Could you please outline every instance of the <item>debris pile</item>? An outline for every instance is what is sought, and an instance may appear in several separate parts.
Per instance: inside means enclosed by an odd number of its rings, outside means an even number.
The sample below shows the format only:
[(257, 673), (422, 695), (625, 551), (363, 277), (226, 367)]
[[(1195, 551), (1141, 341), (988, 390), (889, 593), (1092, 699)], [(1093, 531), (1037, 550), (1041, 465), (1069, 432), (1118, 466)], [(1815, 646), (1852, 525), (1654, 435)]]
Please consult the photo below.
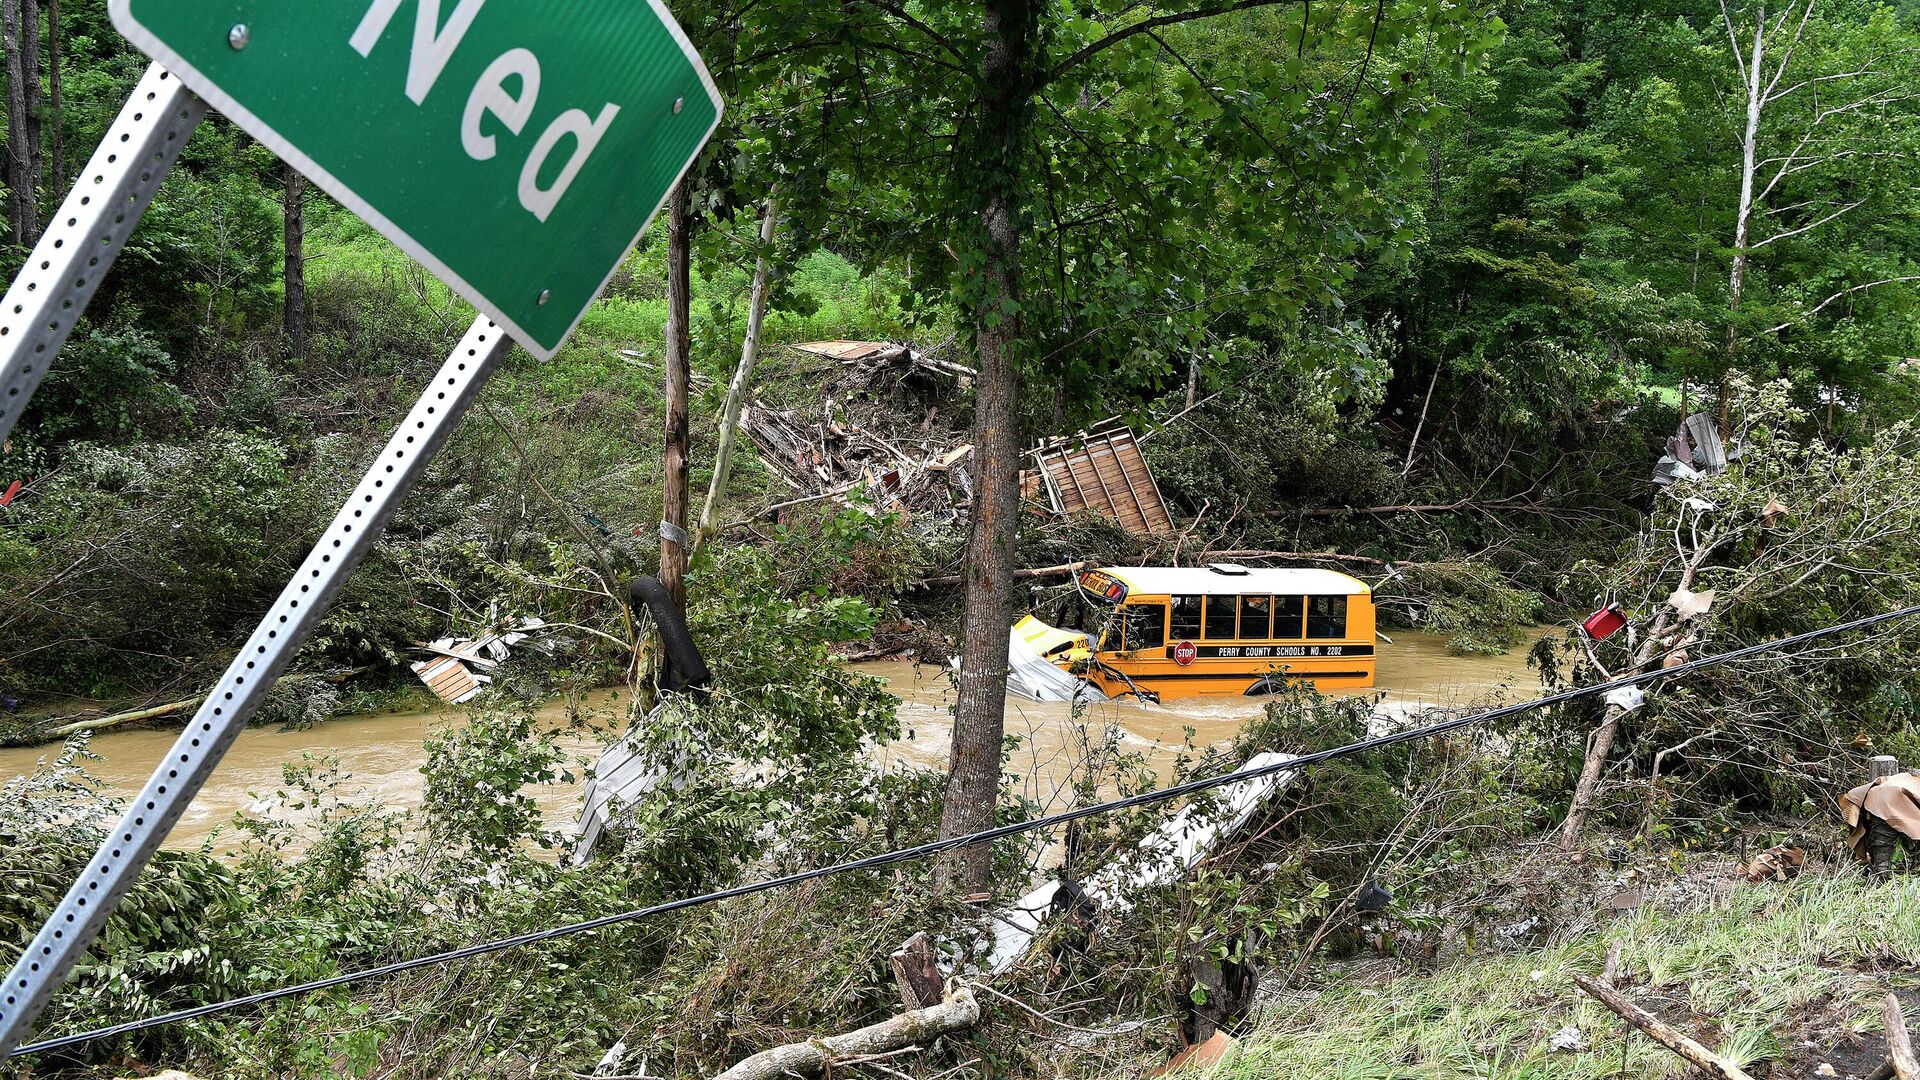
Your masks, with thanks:
[[(795, 497), (768, 508), (769, 514), (807, 503), (830, 500), (845, 506), (859, 500), (881, 511), (901, 514), (922, 533), (964, 523), (971, 508), (975, 486), (971, 447), (960, 433), (935, 426), (936, 408), (918, 425), (892, 423), (899, 409), (875, 405), (892, 384), (920, 377), (945, 380), (943, 395), (974, 377), (973, 369), (897, 343), (831, 341), (794, 346), (798, 351), (837, 362), (845, 371), (831, 382), (818, 407), (781, 409), (760, 402), (743, 409), (740, 424), (769, 467), (794, 490)], [(1170, 535), (1176, 529), (1131, 428), (1112, 419), (1091, 431), (1045, 441), (1029, 452), (1035, 467), (1022, 473), (1022, 497), (1058, 517), (1092, 512), (1138, 535)]]
[(1730, 462), (1739, 460), (1745, 450), (1745, 445), (1736, 438), (1730, 447), (1723, 440), (1714, 416), (1701, 411), (1686, 417), (1666, 444), (1666, 453), (1655, 462), (1652, 479), (1657, 485), (1668, 486), (1677, 481), (1693, 479), (1725, 471)]
[(967, 466), (971, 446), (940, 447), (925, 439), (907, 443), (911, 450), (868, 428), (836, 416), (835, 401), (827, 399), (819, 419), (807, 419), (795, 411), (756, 406), (744, 410), (741, 423), (769, 467), (793, 486), (800, 496), (773, 509), (826, 499), (844, 503), (860, 497), (880, 511), (901, 513), (922, 530), (959, 521), (971, 502), (973, 485)]
[(544, 619), (526, 618), (497, 633), (488, 633), (472, 639), (443, 638), (430, 642), (415, 642), (417, 648), (435, 655), (429, 659), (412, 664), (414, 672), (435, 695), (452, 704), (462, 704), (477, 695), (491, 680), (491, 672), (509, 657), (511, 648), (524, 642), (530, 633), (545, 626)]

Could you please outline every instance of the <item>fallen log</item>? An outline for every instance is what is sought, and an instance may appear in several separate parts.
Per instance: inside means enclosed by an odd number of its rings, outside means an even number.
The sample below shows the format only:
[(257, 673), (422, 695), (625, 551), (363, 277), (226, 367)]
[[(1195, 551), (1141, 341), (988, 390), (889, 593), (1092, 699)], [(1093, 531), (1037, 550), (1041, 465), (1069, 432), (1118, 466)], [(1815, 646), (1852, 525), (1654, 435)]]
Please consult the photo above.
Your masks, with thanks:
[(1920, 1059), (1916, 1056), (1898, 999), (1891, 991), (1885, 995), (1883, 1011), (1888, 1049), (1887, 1063), (1897, 1080), (1920, 1080)]
[[(172, 702), (75, 722), (51, 730), (46, 733), (47, 738), (63, 738), (83, 732), (95, 732), (145, 720), (162, 717), (198, 706), (207, 696), (203, 694)], [(325, 676), (305, 673), (285, 676), (276, 682), (276, 687), (315, 680), (337, 683), (374, 669), (374, 665), (368, 665)]]
[(1366, 556), (1327, 552), (1299, 552), (1268, 550), (1230, 550), (1205, 553), (1205, 558), (1211, 561), (1254, 559), (1283, 559), (1293, 561), (1323, 561), (1382, 566), (1388, 565), (1386, 560)]
[(929, 1008), (902, 1013), (874, 1025), (848, 1032), (780, 1046), (755, 1054), (716, 1076), (713, 1080), (774, 1080), (795, 1075), (804, 1076), (821, 1074), (837, 1060), (881, 1054), (923, 1044), (953, 1032), (972, 1027), (980, 1018), (980, 1007), (971, 989), (962, 985), (940, 1003)]
[(1646, 1035), (1705, 1072), (1722, 1080), (1755, 1080), (1751, 1075), (1627, 999), (1617, 991), (1593, 978), (1577, 974), (1572, 977), (1578, 987)]
[[(1016, 569), (1013, 573), (1014, 579), (1029, 579), (1068, 576), (1075, 574), (1089, 566), (1088, 562), (1078, 561), (1045, 567)], [(912, 583), (909, 589), (920, 589), (945, 586), (957, 586), (964, 583), (964, 575), (953, 574), (926, 578)]]
[(1444, 513), (1486, 511), (1539, 511), (1540, 503), (1532, 501), (1510, 500), (1482, 501), (1471, 499), (1462, 499), (1451, 503), (1441, 504), (1396, 504), (1359, 507), (1344, 506), (1334, 507), (1314, 507), (1295, 510), (1275, 510), (1262, 513), (1266, 517), (1289, 517), (1327, 518), (1347, 516), (1379, 516), (1399, 514)]

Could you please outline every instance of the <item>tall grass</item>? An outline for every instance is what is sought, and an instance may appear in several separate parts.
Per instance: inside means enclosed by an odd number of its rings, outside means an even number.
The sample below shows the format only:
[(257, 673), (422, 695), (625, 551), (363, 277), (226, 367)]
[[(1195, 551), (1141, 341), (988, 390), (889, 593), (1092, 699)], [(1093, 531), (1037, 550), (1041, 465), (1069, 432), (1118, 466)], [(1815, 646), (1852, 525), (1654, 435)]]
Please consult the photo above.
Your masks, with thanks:
[[(1607, 1077), (1679, 1077), (1685, 1063), (1635, 1032), (1571, 985), (1572, 973), (1597, 973), (1610, 943), (1621, 942), (1623, 969), (1636, 975), (1649, 1007), (1734, 1060), (1753, 1065), (1776, 1056), (1792, 1034), (1788, 1023), (1818, 1008), (1864, 1031), (1879, 1026), (1877, 998), (1887, 986), (1878, 969), (1907, 969), (1920, 957), (1920, 882), (1909, 880), (1872, 888), (1853, 876), (1810, 876), (1793, 883), (1741, 887), (1721, 903), (1676, 915), (1645, 909), (1605, 930), (1559, 946), (1519, 955), (1462, 960), (1430, 975), (1404, 978), (1372, 987), (1348, 980), (1279, 1005), (1234, 1058), (1205, 1075), (1231, 1080), (1300, 1077), (1353, 1080), (1472, 1077), (1487, 1080), (1583, 1080)], [(1553, 1052), (1548, 1038), (1569, 1024), (1581, 1030), (1587, 1049), (1573, 1053)]]

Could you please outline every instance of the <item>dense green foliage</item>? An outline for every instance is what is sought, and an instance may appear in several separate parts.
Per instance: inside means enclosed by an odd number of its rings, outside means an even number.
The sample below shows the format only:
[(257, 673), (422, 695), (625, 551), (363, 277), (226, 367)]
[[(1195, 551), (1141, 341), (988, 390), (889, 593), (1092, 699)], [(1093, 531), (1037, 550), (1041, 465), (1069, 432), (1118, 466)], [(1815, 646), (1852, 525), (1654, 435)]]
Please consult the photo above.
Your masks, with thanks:
[[(1009, 324), (1020, 444), (1118, 412), (1136, 421), (1179, 535), (1132, 537), (1095, 518), (1027, 525), (1017, 551), (1028, 564), (1184, 560), (1219, 551), (1334, 553), (1376, 585), (1384, 627), (1440, 630), (1463, 652), (1508, 648), (1518, 628), (1621, 602), (1634, 630), (1606, 643), (1553, 638), (1534, 657), (1554, 686), (1765, 639), (1910, 602), (1920, 554), (1920, 190), (1920, 10), (1853, 0), (1787, 8), (1625, 0), (1259, 4), (1144, 29), (1142, 5), (1104, 0), (1039, 5), (1011, 129), (983, 131), (981, 59), (997, 45), (974, 4), (774, 1), (739, 8), (674, 4), (730, 100), (727, 123), (695, 169), (693, 483), (704, 484), (719, 405), (746, 324), (757, 206), (780, 197), (760, 403), (929, 447), (962, 443), (974, 383), (874, 386), (778, 346), (826, 338), (908, 339), (961, 365)], [(953, 571), (965, 522), (811, 500), (770, 519), (760, 508), (805, 498), (748, 450), (727, 494), (729, 527), (693, 561), (690, 622), (717, 675), (709, 695), (669, 703), (647, 745), (679, 779), (648, 797), (592, 872), (571, 872), (530, 791), (579, 776), (572, 750), (625, 730), (627, 702), (581, 711), (584, 691), (627, 680), (638, 627), (616, 596), (658, 559), (664, 252), (651, 238), (627, 258), (569, 346), (547, 364), (511, 356), (296, 661), (296, 671), (365, 673), (285, 694), (262, 719), (297, 725), (410, 692), (415, 643), (539, 615), (551, 631), (500, 670), (494, 689), (422, 747), (424, 804), (411, 814), (348, 800), (337, 761), (291, 763), (268, 812), (243, 816), (238, 856), (171, 852), (154, 864), (42, 1026), (48, 1032), (147, 1015), (930, 838), (941, 813), (938, 776), (873, 767), (866, 752), (902, 734), (894, 697), (835, 653), (875, 639), (945, 661), (955, 624), (951, 593), (914, 584)], [(0, 487), (28, 482), (0, 520), (0, 740), (39, 740), (52, 717), (199, 693), (265, 607), (468, 316), (448, 289), (323, 195), (305, 203), (307, 348), (285, 334), (285, 168), (232, 124), (204, 123), (0, 456)], [(108, 1076), (128, 1056), (236, 1076), (582, 1074), (618, 1038), (658, 1074), (697, 1075), (785, 1039), (870, 1021), (897, 1009), (885, 954), (909, 933), (964, 925), (915, 867), (680, 916), (96, 1046), (47, 1069)], [(1563, 817), (1598, 708), (1575, 707), (1496, 731), (1337, 764), (1298, 782), (1240, 845), (1189, 878), (1148, 888), (1105, 934), (1062, 933), (1016, 982), (1078, 1025), (1192, 1011), (1195, 965), (1249, 959), (1299, 979), (1317, 951), (1424, 956), (1474, 943), (1504, 910), (1479, 872), (1501, 852)], [(1869, 750), (1919, 755), (1920, 654), (1906, 629), (1874, 643), (1718, 672), (1656, 696), (1623, 727), (1596, 818), (1635, 857), (1716, 841), (1763, 817), (1820, 813)], [(82, 860), (109, 809), (78, 744), (0, 797), (0, 944), (23, 943)], [(110, 29), (102, 0), (62, 7), (64, 176), (75, 174), (144, 64)], [(1180, 777), (1361, 737), (1366, 703), (1288, 694), (1231, 744), (1192, 748)], [(984, 1076), (1114, 1068), (1099, 1052), (1071, 1057), (998, 1005), (999, 1029), (929, 1049), (926, 1073)], [(1677, 422), (1713, 413), (1743, 452), (1730, 469), (1660, 490), (1646, 480)], [(1082, 801), (1164, 783), (1113, 731), (1085, 737), (1070, 789)], [(1093, 823), (1059, 841), (1074, 871), (1125, 857), (1164, 809)], [(1413, 1039), (1392, 1022), (1368, 1037), (1454, 1062), (1494, 1016)], [(1290, 1067), (1317, 1046), (1284, 1024), (1252, 1059)], [(1011, 250), (982, 233), (994, 191), (1018, 204)], [(569, 729), (539, 722), (527, 703), (554, 694), (576, 708)], [(1375, 877), (1397, 898), (1371, 923), (1352, 904)], [(1044, 843), (997, 851), (1012, 891)], [(1675, 591), (1716, 594), (1705, 615), (1674, 622)], [(1459, 987), (1434, 981), (1418, 1007), (1455, 1011)], [(1337, 994), (1317, 1014), (1362, 1036)], [(1748, 126), (1753, 65), (1765, 99)]]

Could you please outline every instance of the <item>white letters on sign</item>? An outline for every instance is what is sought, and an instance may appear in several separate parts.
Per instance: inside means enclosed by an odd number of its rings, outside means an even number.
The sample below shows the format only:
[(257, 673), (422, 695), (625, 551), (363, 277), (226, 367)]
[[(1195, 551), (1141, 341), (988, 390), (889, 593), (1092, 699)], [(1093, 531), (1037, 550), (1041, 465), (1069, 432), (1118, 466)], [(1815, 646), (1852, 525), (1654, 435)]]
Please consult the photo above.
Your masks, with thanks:
[[(491, 160), (496, 153), (494, 136), (482, 134), (480, 124), (484, 114), (490, 112), (497, 116), (511, 134), (518, 136), (531, 116), (540, 89), (541, 73), (537, 58), (529, 49), (516, 48), (496, 59), (486, 70), (470, 95), (466, 108), (461, 133), (465, 151), (477, 161)], [(504, 86), (505, 79), (516, 75), (520, 77), (521, 89), (517, 97), (508, 93)]]
[[(543, 222), (548, 218), (619, 111), (618, 105), (610, 104), (604, 106), (598, 118), (590, 120), (584, 111), (575, 109), (562, 114), (542, 135), (522, 170), (519, 182), (519, 197), (522, 205)], [(537, 180), (542, 167), (562, 138), (572, 134), (577, 140), (576, 149), (550, 189), (541, 189)]]
[[(547, 221), (621, 110), (617, 104), (605, 103), (596, 118), (579, 108), (568, 109), (553, 120), (535, 143), (520, 172), (517, 195), (522, 206), (542, 222)], [(533, 51), (515, 47), (490, 63), (468, 96), (459, 131), (464, 151), (476, 161), (488, 161), (498, 156), (497, 138), (481, 129), (486, 116), (492, 113), (511, 136), (520, 136), (534, 114), (541, 87), (541, 66)], [(486, 0), (460, 0), (443, 27), (440, 21), (441, 0), (414, 0), (417, 9), (405, 93), (417, 106), (423, 104), (481, 10)], [(369, 58), (406, 0), (374, 0), (349, 41), (360, 56)], [(540, 174), (562, 141), (570, 136), (575, 140), (574, 150), (549, 187), (540, 187)], [(518, 92), (509, 92), (506, 83), (517, 76)]]
[[(439, 23), (440, 0), (417, 0), (416, 24), (406, 86), (407, 96), (417, 105), (422, 104), (486, 0), (461, 0), (443, 30)], [(364, 57), (368, 58), (404, 0), (375, 0), (350, 40), (352, 47)]]

